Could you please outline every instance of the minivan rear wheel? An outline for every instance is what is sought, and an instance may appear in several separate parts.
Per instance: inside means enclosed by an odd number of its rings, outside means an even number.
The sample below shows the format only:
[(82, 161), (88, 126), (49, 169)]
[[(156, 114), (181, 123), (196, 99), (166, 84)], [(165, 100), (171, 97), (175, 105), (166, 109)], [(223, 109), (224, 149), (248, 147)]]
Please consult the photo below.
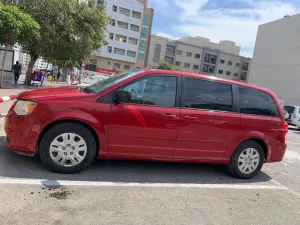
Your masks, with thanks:
[(230, 161), (228, 165), (228, 169), (231, 174), (236, 177), (244, 179), (249, 179), (255, 176), (261, 169), (263, 165), (265, 156), (264, 151), (260, 144), (254, 141), (249, 140), (239, 145), (232, 155)]
[(89, 166), (93, 161), (96, 155), (97, 149), (97, 145), (94, 137), (90, 130), (84, 126), (80, 124), (72, 123), (68, 122), (64, 123), (58, 124), (50, 128), (43, 136), (40, 143), (39, 151), (40, 157), (43, 163), (47, 168), (56, 172), (63, 173), (75, 173), (79, 172)]

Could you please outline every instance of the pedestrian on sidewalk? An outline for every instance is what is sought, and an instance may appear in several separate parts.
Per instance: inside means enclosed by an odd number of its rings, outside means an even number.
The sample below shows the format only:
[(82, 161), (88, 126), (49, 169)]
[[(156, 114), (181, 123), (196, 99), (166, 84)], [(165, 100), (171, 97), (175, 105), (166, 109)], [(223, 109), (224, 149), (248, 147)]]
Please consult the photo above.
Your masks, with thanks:
[(20, 66), (18, 61), (16, 61), (16, 65), (15, 63), (12, 68), (14, 73), (14, 77), (15, 83), (16, 85), (19, 78), (21, 73), (21, 66)]

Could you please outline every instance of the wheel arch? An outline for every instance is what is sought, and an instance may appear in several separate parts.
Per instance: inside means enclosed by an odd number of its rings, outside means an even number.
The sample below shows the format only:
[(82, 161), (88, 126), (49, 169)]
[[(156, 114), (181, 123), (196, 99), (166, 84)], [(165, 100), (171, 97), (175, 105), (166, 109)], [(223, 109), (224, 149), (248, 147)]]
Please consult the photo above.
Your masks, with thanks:
[(88, 124), (82, 121), (73, 119), (60, 119), (62, 120), (57, 120), (50, 123), (43, 128), (38, 137), (38, 139), (36, 145), (36, 154), (39, 154), (39, 149), (40, 143), (44, 135), (48, 130), (56, 125), (60, 124), (61, 123), (70, 123), (79, 124), (87, 128), (93, 135), (96, 141), (97, 147), (97, 152), (96, 157), (98, 156), (100, 149), (100, 143), (99, 138), (94, 128)]
[(259, 144), (262, 148), (264, 152), (265, 159), (263, 160), (266, 160), (269, 155), (268, 148), (267, 144), (262, 139), (258, 138), (248, 138), (250, 139), (246, 139), (239, 143), (232, 153), (231, 156), (237, 148), (242, 144), (248, 141), (253, 141)]

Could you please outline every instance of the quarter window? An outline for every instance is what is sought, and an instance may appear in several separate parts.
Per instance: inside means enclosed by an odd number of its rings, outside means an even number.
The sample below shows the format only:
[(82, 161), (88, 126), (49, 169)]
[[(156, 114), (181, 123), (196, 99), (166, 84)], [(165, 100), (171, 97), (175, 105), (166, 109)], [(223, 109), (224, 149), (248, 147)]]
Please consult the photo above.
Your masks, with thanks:
[(186, 81), (186, 86), (185, 107), (188, 108), (205, 109), (212, 110), (227, 111), (231, 112), (233, 108), (232, 99), (232, 89), (231, 85), (204, 80), (187, 78)]
[(239, 87), (240, 110), (241, 113), (259, 115), (266, 116), (270, 116), (277, 117), (278, 115), (278, 110), (274, 101), (272, 97), (266, 93), (262, 91), (244, 87)]
[(131, 102), (129, 103), (148, 105), (152, 105), (168, 107), (173, 107), (175, 106), (177, 79), (175, 76), (152, 76), (137, 81), (121, 89), (127, 91), (131, 93)]

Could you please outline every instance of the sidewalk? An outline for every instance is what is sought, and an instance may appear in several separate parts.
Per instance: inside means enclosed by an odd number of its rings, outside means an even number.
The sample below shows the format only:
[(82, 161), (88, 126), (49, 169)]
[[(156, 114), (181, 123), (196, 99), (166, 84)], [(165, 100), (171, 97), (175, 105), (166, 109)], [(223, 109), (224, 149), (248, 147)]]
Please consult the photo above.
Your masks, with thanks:
[[(24, 90), (40, 88), (47, 88), (56, 87), (67, 86), (67, 83), (65, 82), (60, 82), (56, 83), (55, 81), (51, 83), (46, 79), (44, 80), (43, 85), (42, 87), (36, 85), (32, 86), (30, 86), (24, 85), (25, 75), (24, 73), (21, 74), (17, 84), (14, 83), (14, 74), (11, 72), (4, 72), (3, 81), (3, 89), (22, 89)], [(1, 97), (1, 93), (0, 92), (0, 95)], [(1, 88), (0, 90), (1, 91)]]

